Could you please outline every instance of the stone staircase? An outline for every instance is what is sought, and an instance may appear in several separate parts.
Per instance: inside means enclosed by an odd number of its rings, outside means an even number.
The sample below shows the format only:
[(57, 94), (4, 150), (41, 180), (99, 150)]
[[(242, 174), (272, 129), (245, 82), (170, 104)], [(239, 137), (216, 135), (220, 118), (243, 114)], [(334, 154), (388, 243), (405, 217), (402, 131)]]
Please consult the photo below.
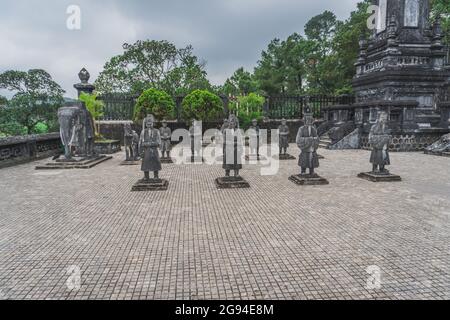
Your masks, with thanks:
[(328, 149), (332, 142), (328, 134), (329, 133), (326, 133), (320, 137), (319, 149), (320, 148)]

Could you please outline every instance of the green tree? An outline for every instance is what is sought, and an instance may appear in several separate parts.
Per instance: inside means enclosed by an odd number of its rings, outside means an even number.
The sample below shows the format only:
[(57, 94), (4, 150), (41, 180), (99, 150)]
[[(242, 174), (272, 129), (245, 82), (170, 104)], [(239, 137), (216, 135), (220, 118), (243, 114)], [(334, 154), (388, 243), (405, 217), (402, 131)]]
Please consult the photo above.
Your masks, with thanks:
[(432, 0), (431, 3), (431, 16), (433, 21), (439, 16), (441, 19), (441, 23), (444, 37), (443, 42), (448, 46), (450, 46), (450, 0)]
[(221, 98), (217, 95), (206, 90), (196, 90), (191, 93), (185, 97), (182, 103), (182, 117), (186, 122), (193, 120), (193, 119), (205, 121), (213, 121), (217, 119), (223, 112), (223, 102)]
[(253, 119), (261, 120), (263, 117), (263, 107), (265, 103), (265, 98), (262, 96), (255, 93), (251, 93), (245, 96), (239, 96), (236, 102), (230, 104), (230, 111), (237, 115), (239, 119), (240, 125), (243, 128), (247, 128), (251, 123)]
[(116, 92), (138, 94), (149, 88), (154, 88), (164, 90), (173, 96), (174, 95), (200, 88), (206, 88), (210, 86), (206, 78), (205, 63), (199, 62), (197, 57), (193, 55), (193, 48), (189, 46), (179, 49), (173, 44), (167, 41), (145, 40), (147, 41), (138, 41), (133, 44), (123, 44), (124, 53), (114, 57), (110, 61), (106, 63), (103, 70), (95, 83), (97, 91), (102, 94)]
[(80, 94), (79, 100), (80, 100), (85, 103), (86, 107), (91, 115), (92, 119), (93, 117), (95, 132), (95, 136), (99, 138), (100, 132), (100, 125), (98, 121), (104, 114), (103, 109), (104, 111), (104, 104), (101, 100), (97, 100), (97, 95), (96, 93), (92, 94), (88, 94), (84, 92)]
[[(8, 114), (7, 118), (9, 122), (14, 123), (13, 127), (21, 126), (25, 128), (25, 134), (35, 133), (35, 126), (39, 123), (43, 123), (51, 130), (56, 130), (58, 126), (57, 119), (57, 110), (63, 103), (63, 96), (64, 91), (52, 78), (46, 71), (38, 69), (32, 69), (27, 72), (15, 71), (6, 71), (0, 75), (0, 89), (5, 89), (14, 93), (13, 97), (8, 103), (4, 111)], [(6, 125), (3, 119), (3, 124)]]
[(234, 95), (232, 96), (243, 95), (247, 95), (252, 92), (256, 92), (258, 90), (257, 83), (252, 74), (242, 68), (237, 69), (231, 77), (225, 81), (224, 88), (224, 93), (228, 95)]
[(6, 106), (8, 102), (8, 99), (5, 97), (0, 95), (0, 107)]
[(149, 114), (153, 114), (156, 119), (160, 121), (164, 119), (173, 119), (175, 115), (174, 110), (175, 104), (172, 98), (166, 92), (152, 88), (144, 91), (140, 96), (137, 101), (135, 109), (135, 122), (143, 119)]

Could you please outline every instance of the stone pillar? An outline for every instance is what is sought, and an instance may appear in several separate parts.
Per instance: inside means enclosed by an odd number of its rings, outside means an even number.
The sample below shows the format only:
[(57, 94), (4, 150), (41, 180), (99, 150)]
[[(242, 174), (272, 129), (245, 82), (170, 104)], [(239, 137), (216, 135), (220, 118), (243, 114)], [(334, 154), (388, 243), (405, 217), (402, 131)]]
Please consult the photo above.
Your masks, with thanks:
[(89, 83), (90, 75), (88, 71), (84, 68), (79, 72), (78, 76), (81, 82), (77, 84), (74, 85), (74, 88), (77, 90), (78, 94), (78, 98), (80, 97), (81, 93), (83, 93), (92, 94), (95, 89), (95, 86)]

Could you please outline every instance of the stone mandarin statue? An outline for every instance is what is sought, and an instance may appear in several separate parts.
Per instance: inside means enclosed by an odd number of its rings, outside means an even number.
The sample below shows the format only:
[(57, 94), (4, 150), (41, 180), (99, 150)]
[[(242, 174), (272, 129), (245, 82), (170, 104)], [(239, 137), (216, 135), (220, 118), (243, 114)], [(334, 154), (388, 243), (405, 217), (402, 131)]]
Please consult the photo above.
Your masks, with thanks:
[(249, 128), (249, 135), (250, 139), (249, 143), (250, 147), (250, 156), (255, 156), (259, 157), (260, 155), (259, 150), (260, 152), (260, 128), (258, 125), (258, 120), (253, 118), (251, 126)]
[(391, 132), (387, 125), (387, 113), (381, 111), (378, 115), (376, 123), (372, 127), (369, 134), (369, 142), (372, 146), (372, 150), (370, 160), (371, 165), (372, 163), (372, 172), (378, 174), (389, 174), (389, 172), (385, 167), (386, 165), (390, 165), (389, 146), (392, 137), (390, 133)]
[(154, 128), (155, 120), (154, 115), (149, 115), (144, 119), (143, 126), (143, 130), (140, 136), (140, 140), (139, 147), (142, 159), (142, 164), (141, 169), (144, 173), (144, 181), (150, 181), (149, 172), (153, 172), (155, 181), (159, 179), (159, 172), (162, 169), (158, 149), (161, 144), (160, 130)]
[(369, 136), (369, 142), (372, 146), (372, 150), (370, 158), (370, 162), (372, 165), (372, 172), (360, 173), (358, 177), (374, 182), (394, 182), (402, 180), (400, 176), (392, 174), (385, 167), (390, 164), (389, 147), (392, 136), (387, 122), (388, 116), (386, 112), (378, 112), (376, 123), (371, 128)]
[(171, 140), (172, 132), (170, 128), (169, 129), (168, 124), (166, 120), (162, 120), (162, 126), (160, 129), (161, 143), (161, 148), (162, 158), (166, 158), (166, 159), (170, 158), (171, 144)]
[[(305, 125), (299, 128), (296, 139), (296, 142), (301, 151), (298, 164), (300, 166), (301, 170), (299, 175), (293, 175), (288, 179), (298, 185), (326, 185), (330, 183), (326, 179), (319, 176), (314, 170), (319, 167), (319, 161), (317, 153), (320, 138), (314, 125), (313, 124), (313, 115), (310, 111), (310, 107), (307, 107), (304, 114)], [(306, 173), (308, 169), (310, 173)]]
[(201, 155), (202, 157), (202, 130), (200, 122), (193, 118), (191, 127), (189, 128), (189, 132), (191, 143), (191, 162), (197, 162), (197, 160), (202, 163)]
[(282, 119), (282, 122), (278, 129), (279, 131), (279, 154), (281, 155), (285, 155), (287, 154), (287, 150), (289, 146), (289, 136), (290, 132), (286, 119)]
[(224, 130), (223, 137), (223, 169), (225, 169), (225, 176), (230, 177), (231, 170), (235, 171), (234, 172), (234, 177), (240, 177), (239, 172), (242, 168), (243, 143), (242, 137), (241, 133), (239, 129), (239, 123), (237, 117), (234, 115), (230, 115), (228, 123), (229, 123), (228, 128)]
[(301, 175), (305, 175), (308, 168), (309, 170), (309, 174), (313, 177), (315, 173), (314, 170), (319, 167), (319, 162), (317, 152), (319, 145), (320, 139), (317, 133), (316, 129), (313, 125), (313, 118), (312, 114), (307, 111), (304, 117), (305, 123), (306, 124), (299, 129), (296, 139), (296, 143), (301, 150), (301, 152), (298, 163), (301, 168)]

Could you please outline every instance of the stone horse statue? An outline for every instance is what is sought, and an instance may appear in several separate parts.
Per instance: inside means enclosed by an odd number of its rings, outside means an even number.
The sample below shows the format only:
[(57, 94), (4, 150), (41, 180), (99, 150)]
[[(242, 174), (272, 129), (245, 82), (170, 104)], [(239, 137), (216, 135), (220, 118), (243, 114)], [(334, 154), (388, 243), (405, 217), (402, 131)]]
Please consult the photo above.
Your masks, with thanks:
[(94, 156), (94, 144), (95, 134), (93, 120), (84, 103), (80, 102), (67, 104), (58, 110), (58, 119), (60, 127), (60, 136), (65, 150), (64, 154), (66, 160), (71, 160), (73, 156), (88, 157)]
[(138, 150), (139, 144), (139, 136), (132, 128), (130, 123), (126, 123), (125, 125), (124, 123), (124, 141), (126, 152), (126, 161), (138, 161), (139, 159), (139, 154)]

